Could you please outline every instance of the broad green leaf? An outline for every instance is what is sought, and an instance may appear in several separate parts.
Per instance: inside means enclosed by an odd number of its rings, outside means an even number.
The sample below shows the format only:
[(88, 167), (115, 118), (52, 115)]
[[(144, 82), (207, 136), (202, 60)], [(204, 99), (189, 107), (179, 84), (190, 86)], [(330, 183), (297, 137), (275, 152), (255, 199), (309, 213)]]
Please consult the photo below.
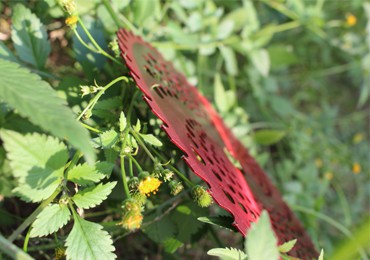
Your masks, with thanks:
[(279, 252), (284, 253), (290, 252), (289, 251), (293, 248), (297, 241), (297, 239), (295, 239), (284, 243), (278, 247), (279, 251)]
[(245, 244), (245, 246), (249, 260), (257, 260), (264, 259), (275, 260), (279, 259), (279, 253), (277, 245), (277, 239), (271, 227), (271, 226), (268, 214), (266, 211), (263, 211), (257, 223), (252, 223), (251, 229), (249, 230)]
[(117, 132), (115, 130), (111, 129), (107, 131), (106, 131), (99, 135), (99, 137), (95, 138), (93, 138), (92, 142), (93, 142), (95, 147), (97, 148), (99, 147), (108, 148), (112, 148), (119, 140), (119, 136)]
[(264, 49), (256, 49), (258, 50), (253, 50), (249, 55), (253, 64), (260, 73), (262, 76), (267, 77), (269, 73), (270, 67), (270, 61), (268, 52)]
[[(162, 212), (159, 214), (152, 214), (148, 216), (145, 216), (144, 222), (147, 223), (151, 223), (148, 225), (143, 225), (142, 230), (148, 237), (157, 243), (161, 243), (173, 237), (175, 237), (176, 227), (175, 225), (168, 215), (163, 216), (162, 218), (163, 214)], [(158, 221), (154, 219), (158, 217), (160, 217), (160, 221)]]
[(46, 30), (38, 18), (31, 11), (21, 4), (17, 4), (13, 9), (12, 24), (12, 38), (16, 51), (20, 58), (20, 59), (37, 67), (42, 70), (48, 57), (50, 53), (51, 49)]
[(276, 130), (268, 129), (270, 130), (265, 129), (267, 130), (260, 130), (254, 133), (253, 136), (254, 140), (259, 144), (264, 145), (271, 145), (276, 143), (280, 141), (286, 134), (286, 132), (281, 130)]
[(68, 180), (78, 184), (81, 185), (86, 185), (94, 183), (99, 181), (105, 177), (105, 175), (101, 173), (98, 173), (94, 166), (91, 166), (85, 163), (81, 165), (77, 165), (71, 169), (68, 173)]
[(234, 76), (238, 74), (238, 69), (235, 52), (230, 47), (224, 46), (220, 46), (219, 48), (225, 62), (226, 70), (229, 75)]
[(14, 62), (18, 62), (16, 57), (14, 55), (1, 40), (0, 43), (0, 59), (2, 59)]
[(234, 26), (234, 21), (230, 20), (223, 20), (219, 25), (217, 29), (217, 39), (219, 39), (221, 40), (226, 38), (230, 36), (233, 30)]
[(120, 132), (123, 132), (127, 126), (127, 120), (125, 115), (122, 111), (120, 114), (119, 123), (120, 128)]
[(68, 159), (68, 153), (65, 145), (55, 138), (39, 134), (32, 134), (22, 135), (16, 132), (3, 130), (1, 133), (1, 137), (4, 142), (4, 146), (14, 175), (17, 179), (19, 184), (14, 191), (24, 200), (36, 202), (46, 199), (54, 192), (62, 180), (63, 176), (64, 167)]
[(151, 0), (149, 5), (147, 1), (133, 1), (132, 6), (132, 10), (134, 15), (134, 19), (135, 23), (139, 25), (143, 25), (147, 19), (148, 19), (156, 15), (160, 10), (160, 4), (158, 0)]
[(150, 134), (139, 134), (142, 139), (147, 143), (154, 146), (158, 146), (158, 147), (162, 146), (162, 142), (157, 139), (154, 135)]
[(0, 98), (17, 111), (21, 115), (28, 118), (31, 122), (49, 132), (59, 138), (64, 138), (75, 148), (81, 150), (85, 155), (86, 160), (92, 163), (95, 159), (95, 155), (89, 139), (89, 133), (75, 120), (75, 116), (71, 110), (67, 108), (65, 102), (57, 96), (57, 93), (50, 86), (47, 82), (41, 80), (38, 75), (30, 73), (27, 69), (21, 68), (15, 63), (0, 59)]
[(197, 218), (199, 221), (213, 225), (231, 230), (236, 232), (238, 231), (236, 227), (232, 225), (234, 218), (230, 216), (218, 216), (214, 217), (201, 217)]
[(111, 182), (104, 184), (100, 183), (99, 185), (86, 188), (80, 191), (72, 197), (72, 199), (76, 204), (79, 208), (83, 208), (85, 209), (92, 208), (100, 204), (105, 200), (117, 183), (118, 182)]
[(172, 254), (180, 247), (184, 244), (176, 238), (174, 237), (172, 238), (170, 238), (164, 241), (163, 245), (164, 245), (165, 252)]
[(114, 259), (117, 257), (113, 252), (115, 249), (113, 245), (113, 241), (107, 231), (102, 230), (103, 227), (100, 225), (83, 219), (73, 211), (74, 224), (72, 229), (66, 240), (66, 255), (67, 259), (75, 260), (79, 259), (100, 260), (102, 259), (107, 260)]
[(248, 10), (245, 8), (238, 8), (231, 12), (226, 15), (223, 21), (228, 21), (226, 20), (232, 21), (234, 25), (233, 28), (234, 31), (238, 31), (244, 27), (248, 20)]
[(115, 164), (107, 161), (102, 161), (104, 162), (100, 162), (96, 163), (95, 167), (98, 172), (98, 173), (103, 174), (108, 177), (111, 175), (113, 169)]
[(238, 249), (232, 248), (215, 248), (208, 251), (207, 254), (212, 256), (216, 256), (223, 260), (240, 260), (247, 259), (247, 255), (242, 251)]
[(45, 208), (37, 217), (36, 221), (32, 224), (32, 228), (30, 234), (31, 237), (39, 237), (48, 235), (57, 231), (66, 224), (70, 219), (70, 212), (67, 205), (63, 204), (51, 204)]

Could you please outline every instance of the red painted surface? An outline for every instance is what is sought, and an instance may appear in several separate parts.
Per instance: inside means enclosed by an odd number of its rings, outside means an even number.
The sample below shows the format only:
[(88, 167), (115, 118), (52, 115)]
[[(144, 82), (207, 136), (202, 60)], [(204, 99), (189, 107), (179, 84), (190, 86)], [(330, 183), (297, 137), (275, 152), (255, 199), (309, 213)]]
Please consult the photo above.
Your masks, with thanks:
[[(311, 240), (304, 229), (290, 209), (282, 199), (280, 194), (254, 159), (240, 141), (236, 139), (206, 98), (200, 94), (198, 90), (187, 81), (184, 75), (176, 70), (170, 62), (164, 60), (161, 54), (149, 44), (127, 30), (122, 29), (117, 33), (122, 56), (138, 86), (144, 94), (144, 98), (155, 115), (163, 121), (162, 127), (173, 143), (179, 147), (184, 153), (184, 159), (193, 171), (197, 175), (208, 184), (210, 193), (217, 204), (232, 214), (234, 218), (234, 225), (244, 236), (247, 232), (251, 223), (257, 220), (262, 210), (266, 209), (269, 213), (274, 230), (279, 240), (279, 244), (296, 238), (299, 240), (289, 255), (305, 259), (309, 259), (319, 256)], [(229, 160), (226, 154), (225, 149), (240, 162), (242, 169), (236, 168)]]

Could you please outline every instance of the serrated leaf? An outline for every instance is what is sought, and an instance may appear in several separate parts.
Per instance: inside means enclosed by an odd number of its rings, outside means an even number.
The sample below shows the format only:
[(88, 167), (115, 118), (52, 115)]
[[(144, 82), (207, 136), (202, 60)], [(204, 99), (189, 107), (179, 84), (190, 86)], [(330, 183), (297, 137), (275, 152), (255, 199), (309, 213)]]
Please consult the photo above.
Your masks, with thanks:
[(158, 147), (162, 146), (162, 142), (153, 135), (151, 134), (139, 134), (142, 139), (147, 143), (154, 146), (158, 146)]
[(98, 172), (99, 173), (103, 174), (108, 177), (110, 176), (114, 167), (114, 163), (113, 163), (106, 161), (102, 161), (104, 162), (100, 162), (96, 163), (95, 167)]
[(122, 111), (120, 114), (119, 122), (120, 128), (120, 132), (123, 132), (125, 129), (127, 125), (127, 120), (125, 115)]
[(115, 249), (113, 245), (113, 241), (107, 231), (102, 230), (102, 226), (98, 224), (84, 220), (80, 216), (73, 212), (74, 224), (72, 229), (66, 240), (66, 255), (67, 259), (75, 260), (80, 259), (100, 260), (101, 259), (107, 260), (116, 258), (116, 256), (113, 252)]
[(80, 191), (72, 197), (72, 199), (79, 208), (83, 208), (85, 209), (92, 208), (102, 203), (108, 196), (117, 183), (118, 182), (111, 182), (104, 184), (100, 183), (99, 185), (86, 188)]
[(280, 141), (286, 134), (286, 132), (281, 130), (276, 130), (268, 129), (270, 130), (264, 129), (266, 130), (260, 130), (254, 133), (253, 136), (254, 140), (259, 144), (264, 145), (271, 145), (276, 143)]
[(287, 253), (288, 252), (293, 248), (297, 241), (297, 239), (295, 239), (284, 243), (278, 247), (279, 251), (279, 252), (283, 253)]
[(2, 130), (1, 137), (4, 142), (4, 146), (14, 175), (17, 179), (19, 184), (14, 191), (26, 201), (30, 201), (37, 202), (47, 198), (54, 192), (62, 180), (63, 176), (64, 167), (68, 159), (68, 153), (65, 145), (55, 138), (35, 133), (33, 134), (22, 135), (16, 132)]
[(69, 220), (71, 215), (67, 205), (61, 204), (51, 204), (44, 209), (37, 217), (36, 221), (32, 224), (32, 228), (30, 234), (31, 237), (39, 237), (48, 235), (57, 231), (66, 224)]
[(13, 9), (12, 24), (12, 38), (16, 51), (22, 61), (32, 64), (40, 69), (44, 67), (47, 58), (50, 53), (51, 49), (45, 27), (41, 23), (37, 16), (34, 15), (31, 11), (21, 4), (17, 4)]
[(248, 255), (248, 259), (253, 260), (266, 259), (275, 260), (279, 259), (279, 253), (277, 245), (277, 239), (271, 227), (271, 226), (268, 214), (266, 211), (263, 211), (257, 223), (252, 223), (251, 229), (249, 230), (246, 241), (245, 246)]
[(0, 43), (0, 59), (9, 60), (7, 61), (17, 62), (17, 58), (14, 55), (1, 40)]
[(137, 119), (136, 125), (134, 127), (134, 131), (136, 132), (140, 132), (141, 128), (141, 123), (139, 119)]
[(238, 231), (236, 227), (231, 224), (234, 222), (234, 218), (230, 216), (218, 216), (216, 217), (199, 217), (198, 220), (202, 222), (206, 223), (231, 230), (236, 232)]
[(95, 154), (89, 140), (89, 133), (75, 120), (75, 116), (71, 110), (67, 108), (65, 103), (49, 85), (47, 82), (41, 80), (38, 75), (30, 73), (27, 69), (21, 68), (15, 63), (0, 59), (0, 98), (16, 110), (20, 114), (28, 118), (31, 122), (45, 130), (50, 132), (57, 137), (64, 138), (75, 148), (81, 150), (85, 155), (86, 160), (92, 163), (95, 159)]
[(115, 130), (111, 129), (107, 131), (106, 131), (99, 135), (99, 137), (93, 139), (94, 146), (97, 148), (100, 147), (107, 148), (111, 148), (117, 143), (119, 139), (119, 135), (118, 134)]
[(238, 249), (234, 248), (215, 248), (210, 250), (206, 253), (209, 255), (216, 256), (223, 260), (233, 260), (246, 259), (247, 257), (247, 255), (242, 251)]
[(150, 215), (145, 217), (144, 222), (147, 223), (153, 221), (151, 224), (147, 225), (143, 225), (142, 230), (148, 237), (157, 243), (161, 243), (168, 239), (169, 239), (175, 236), (176, 228), (175, 224), (173, 222), (168, 215), (165, 216), (160, 218), (159, 220), (155, 220), (156, 217), (158, 217), (158, 214), (152, 214)]
[(86, 185), (90, 184), (94, 182), (98, 182), (106, 176), (104, 174), (98, 173), (94, 166), (91, 166), (85, 163), (81, 165), (77, 165), (71, 169), (68, 173), (68, 175), (67, 180), (71, 181), (80, 185)]

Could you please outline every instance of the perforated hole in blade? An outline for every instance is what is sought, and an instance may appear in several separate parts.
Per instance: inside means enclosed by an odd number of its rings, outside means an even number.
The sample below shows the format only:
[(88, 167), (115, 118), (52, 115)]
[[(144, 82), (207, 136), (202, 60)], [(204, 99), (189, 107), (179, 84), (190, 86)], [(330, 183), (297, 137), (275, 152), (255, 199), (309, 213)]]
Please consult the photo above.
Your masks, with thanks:
[(225, 195), (231, 203), (235, 204), (235, 202), (231, 195), (226, 191), (224, 190), (222, 190)]

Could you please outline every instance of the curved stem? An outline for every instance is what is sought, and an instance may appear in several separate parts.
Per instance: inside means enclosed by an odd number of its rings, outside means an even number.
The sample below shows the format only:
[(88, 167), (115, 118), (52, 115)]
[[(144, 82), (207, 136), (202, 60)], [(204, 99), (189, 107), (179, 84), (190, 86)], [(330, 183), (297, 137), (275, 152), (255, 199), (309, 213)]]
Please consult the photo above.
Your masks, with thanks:
[(129, 198), (131, 197), (130, 194), (128, 186), (127, 181), (125, 170), (124, 163), (124, 157), (126, 157), (122, 155), (121, 157), (120, 155), (120, 162), (122, 178), (124, 190), (126, 197)]
[(89, 103), (86, 107), (77, 118), (77, 120), (80, 120), (84, 114), (86, 114), (87, 111), (92, 110), (95, 105), (99, 99), (104, 93), (107, 89), (116, 83), (123, 80), (127, 82), (128, 84), (129, 80), (127, 77), (123, 76), (121, 76), (112, 81), (100, 90), (93, 99), (91, 99)]
[(116, 14), (112, 8), (108, 0), (102, 0), (103, 4), (104, 5), (111, 16), (115, 23), (118, 28), (122, 27), (122, 25), (119, 20)]
[(0, 251), (7, 255), (13, 259), (26, 260), (33, 260), (35, 259), (23, 251), (0, 234)]
[(89, 32), (80, 18), (79, 16), (78, 19), (79, 23), (86, 34), (91, 42), (94, 46), (99, 52), (101, 54), (110, 59), (114, 62), (120, 65), (122, 65), (122, 63), (115, 58), (110, 55), (102, 49)]

